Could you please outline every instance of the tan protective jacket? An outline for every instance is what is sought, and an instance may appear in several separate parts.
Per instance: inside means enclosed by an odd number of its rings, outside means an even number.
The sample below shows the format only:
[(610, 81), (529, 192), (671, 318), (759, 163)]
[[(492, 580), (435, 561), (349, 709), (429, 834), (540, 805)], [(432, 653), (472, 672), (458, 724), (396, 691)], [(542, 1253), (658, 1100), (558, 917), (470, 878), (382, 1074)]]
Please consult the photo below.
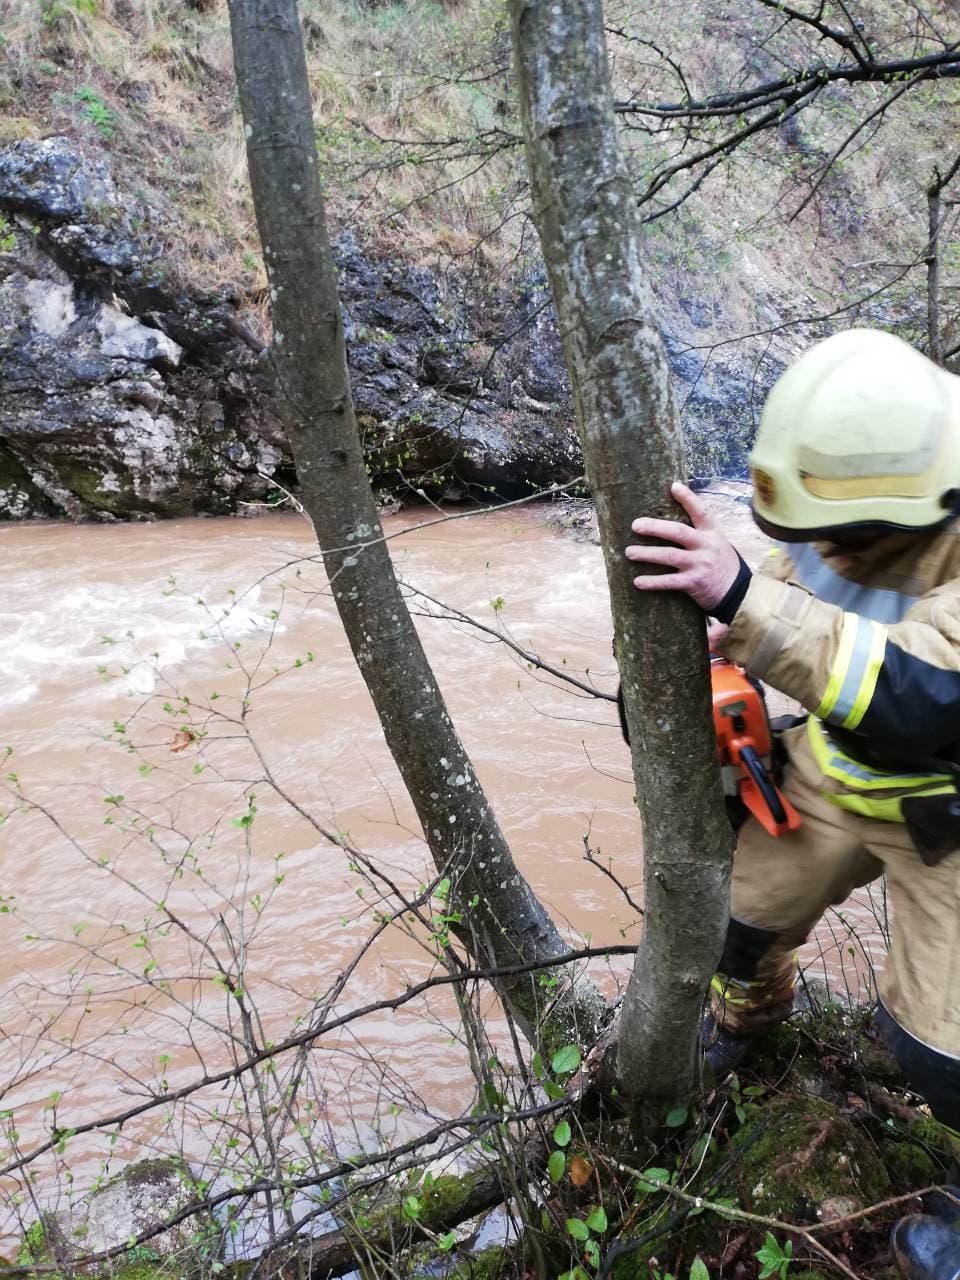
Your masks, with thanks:
[[(937, 772), (927, 761), (935, 756), (960, 762), (960, 520), (934, 534), (890, 534), (861, 552), (840, 556), (827, 544), (788, 544), (773, 550), (753, 578), (727, 634), (717, 648), (775, 689), (799, 701), (810, 712), (809, 745), (824, 777), (824, 794), (841, 808), (883, 820), (902, 821), (898, 800), (905, 795), (953, 790), (952, 777)], [(858, 744), (890, 756), (882, 770), (862, 762)]]

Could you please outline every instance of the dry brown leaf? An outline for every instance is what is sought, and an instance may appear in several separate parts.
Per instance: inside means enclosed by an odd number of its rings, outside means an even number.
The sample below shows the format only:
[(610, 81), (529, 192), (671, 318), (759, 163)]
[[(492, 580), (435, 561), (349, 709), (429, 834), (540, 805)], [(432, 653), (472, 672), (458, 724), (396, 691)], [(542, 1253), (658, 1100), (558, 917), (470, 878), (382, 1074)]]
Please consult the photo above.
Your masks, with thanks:
[(575, 1155), (570, 1162), (569, 1175), (570, 1179), (574, 1186), (581, 1188), (588, 1183), (593, 1174), (593, 1165), (581, 1156)]
[(193, 731), (185, 729), (181, 729), (174, 735), (173, 744), (170, 749), (172, 753), (182, 752), (187, 747), (196, 740), (197, 735)]

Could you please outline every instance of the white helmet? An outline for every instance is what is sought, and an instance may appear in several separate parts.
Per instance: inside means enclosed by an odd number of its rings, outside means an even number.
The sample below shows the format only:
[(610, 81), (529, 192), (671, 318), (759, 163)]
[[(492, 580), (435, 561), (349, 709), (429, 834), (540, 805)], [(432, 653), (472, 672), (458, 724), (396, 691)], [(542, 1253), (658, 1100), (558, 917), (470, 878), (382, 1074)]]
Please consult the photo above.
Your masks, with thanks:
[(809, 349), (779, 378), (768, 396), (750, 460), (754, 518), (764, 531), (786, 541), (806, 541), (853, 529), (918, 530), (934, 528), (950, 520), (960, 507), (960, 378), (945, 371), (898, 337), (877, 330), (853, 329), (829, 337)]

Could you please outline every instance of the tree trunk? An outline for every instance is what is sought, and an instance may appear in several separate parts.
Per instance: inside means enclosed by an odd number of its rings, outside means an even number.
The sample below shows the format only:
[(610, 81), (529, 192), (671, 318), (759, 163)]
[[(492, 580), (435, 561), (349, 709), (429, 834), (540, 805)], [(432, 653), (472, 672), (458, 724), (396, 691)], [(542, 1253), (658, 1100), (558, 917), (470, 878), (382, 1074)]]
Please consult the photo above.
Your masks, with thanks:
[(724, 813), (709, 699), (709, 673), (703, 614), (681, 593), (639, 595), (631, 584), (634, 570), (624, 557), (632, 519), (641, 514), (677, 518), (668, 485), (684, 471), (683, 446), (671, 393), (670, 373), (641, 260), (640, 227), (634, 193), (619, 145), (607, 60), (601, 0), (511, 0), (514, 49), (534, 210), (562, 332), (590, 488), (597, 504), (643, 829), (645, 908), (643, 936), (623, 1007), (617, 1056), (619, 1082), (633, 1098), (637, 1123), (646, 1129), (672, 1105), (689, 1097), (696, 1082), (696, 1040), (703, 999), (722, 948), (727, 918), (732, 835)]
[[(455, 730), (395, 578), (366, 473), (353, 412), (335, 270), (328, 238), (314, 138), (309, 83), (295, 0), (229, 0), (231, 26), (253, 197), (269, 282), (274, 330), (271, 355), (304, 505), (317, 533), (335, 601), (353, 652), (376, 707), (390, 749), (414, 803), (438, 871), (451, 877), (455, 902), (464, 914), (463, 931), (480, 965), (552, 958), (566, 949), (555, 926), (516, 867), (493, 812)], [(544, 1033), (548, 1044), (592, 1041), (603, 1012), (603, 1001), (590, 981), (571, 972), (559, 1000), (528, 977), (509, 983), (505, 993), (526, 1034), (536, 1043)]]
[(943, 365), (943, 348), (941, 338), (940, 309), (940, 254), (939, 241), (941, 210), (941, 194), (944, 184), (939, 169), (935, 167), (933, 179), (927, 189), (928, 221), (928, 239), (925, 256), (927, 271), (927, 306), (928, 352), (930, 359), (939, 365)]
[[(322, 1280), (356, 1270), (364, 1261), (377, 1256), (397, 1257), (416, 1244), (428, 1244), (431, 1235), (443, 1234), (503, 1203), (509, 1194), (506, 1171), (491, 1165), (486, 1165), (459, 1176), (446, 1175), (438, 1183), (436, 1192), (426, 1197), (423, 1210), (414, 1224), (403, 1212), (400, 1192), (395, 1188), (384, 1193), (381, 1202), (366, 1208), (363, 1215), (368, 1221), (362, 1229), (349, 1223), (355, 1215), (349, 1211), (343, 1216), (347, 1223), (341, 1229), (319, 1236), (310, 1237), (299, 1244), (289, 1262), (300, 1261), (309, 1280)], [(540, 1142), (529, 1144), (533, 1154), (532, 1165), (540, 1171), (545, 1167), (547, 1155)], [(293, 1267), (279, 1274), (292, 1274)]]

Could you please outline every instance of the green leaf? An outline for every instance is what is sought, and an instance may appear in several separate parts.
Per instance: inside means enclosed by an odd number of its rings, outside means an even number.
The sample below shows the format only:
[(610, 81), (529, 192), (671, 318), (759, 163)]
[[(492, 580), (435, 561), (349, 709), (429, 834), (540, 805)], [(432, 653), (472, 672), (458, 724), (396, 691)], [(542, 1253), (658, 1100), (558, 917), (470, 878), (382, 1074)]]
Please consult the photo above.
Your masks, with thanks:
[(642, 1176), (638, 1180), (637, 1185), (639, 1190), (649, 1192), (661, 1189), (658, 1184), (667, 1184), (669, 1181), (669, 1172), (665, 1169), (661, 1168), (651, 1167), (644, 1171)]
[(589, 1228), (594, 1232), (598, 1234), (604, 1233), (607, 1229), (608, 1223), (606, 1214), (602, 1205), (594, 1207), (586, 1218), (586, 1222)]
[(492, 1110), (498, 1109), (502, 1106), (504, 1099), (501, 1093), (491, 1081), (485, 1081), (483, 1085), (483, 1095), (486, 1105)]
[(570, 1142), (572, 1135), (570, 1124), (564, 1120), (557, 1125), (553, 1135), (553, 1140), (558, 1147), (566, 1147)]
[(688, 1111), (686, 1107), (678, 1107), (671, 1110), (666, 1116), (665, 1123), (668, 1128), (678, 1128), (685, 1124), (688, 1116)]
[(585, 1241), (589, 1239), (590, 1235), (589, 1229), (584, 1221), (579, 1219), (568, 1218), (565, 1223), (568, 1233), (575, 1239), (581, 1241)]
[(564, 1174), (566, 1166), (566, 1158), (564, 1152), (560, 1150), (554, 1150), (548, 1160), (547, 1169), (548, 1175), (553, 1183), (557, 1183)]
[(568, 1074), (577, 1069), (581, 1060), (580, 1049), (575, 1045), (571, 1044), (563, 1047), (554, 1054), (551, 1063), (552, 1069), (555, 1074)]
[(584, 1247), (584, 1253), (591, 1264), (594, 1268), (599, 1269), (601, 1258), (599, 1245), (596, 1241), (591, 1239), (585, 1242)]
[(771, 1232), (766, 1232), (764, 1244), (754, 1255), (763, 1266), (758, 1279), (763, 1280), (778, 1274), (785, 1276), (792, 1254), (792, 1243), (788, 1241), (786, 1250), (782, 1249), (778, 1242)]
[(544, 1084), (544, 1089), (548, 1097), (552, 1100), (559, 1100), (566, 1097), (566, 1091), (554, 1081), (546, 1081)]
[(689, 1280), (709, 1280), (709, 1273), (707, 1267), (698, 1255), (694, 1260), (691, 1266), (689, 1276)]
[(450, 1231), (438, 1239), (438, 1245), (441, 1250), (445, 1252), (449, 1252), (453, 1248), (456, 1243), (456, 1235), (454, 1231)]
[(420, 1214), (422, 1206), (420, 1200), (415, 1196), (411, 1195), (404, 1198), (402, 1202), (403, 1212), (411, 1219), (416, 1221)]

